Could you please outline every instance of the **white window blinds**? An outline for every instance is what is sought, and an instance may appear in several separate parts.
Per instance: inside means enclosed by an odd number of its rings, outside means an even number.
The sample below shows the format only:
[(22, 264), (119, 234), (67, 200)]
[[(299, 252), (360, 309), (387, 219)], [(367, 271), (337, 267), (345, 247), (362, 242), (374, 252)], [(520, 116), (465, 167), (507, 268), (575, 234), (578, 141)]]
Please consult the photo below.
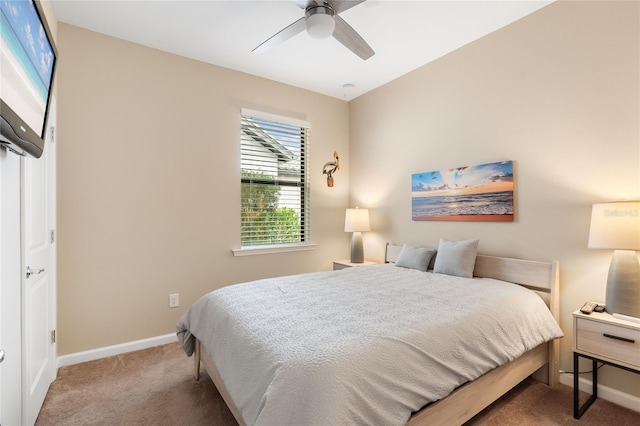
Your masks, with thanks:
[(304, 243), (309, 243), (309, 193), (307, 175), (307, 161), (309, 130), (309, 123), (243, 109), (241, 117), (241, 247)]

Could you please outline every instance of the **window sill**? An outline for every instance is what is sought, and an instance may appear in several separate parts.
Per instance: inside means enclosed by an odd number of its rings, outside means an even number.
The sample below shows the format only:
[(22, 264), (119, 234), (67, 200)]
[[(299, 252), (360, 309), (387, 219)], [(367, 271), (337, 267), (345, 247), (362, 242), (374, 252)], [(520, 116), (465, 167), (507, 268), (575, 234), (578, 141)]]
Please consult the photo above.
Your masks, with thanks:
[(280, 253), (302, 251), (315, 250), (318, 245), (316, 244), (292, 244), (288, 245), (274, 245), (254, 247), (248, 247), (237, 249), (231, 249), (234, 257)]

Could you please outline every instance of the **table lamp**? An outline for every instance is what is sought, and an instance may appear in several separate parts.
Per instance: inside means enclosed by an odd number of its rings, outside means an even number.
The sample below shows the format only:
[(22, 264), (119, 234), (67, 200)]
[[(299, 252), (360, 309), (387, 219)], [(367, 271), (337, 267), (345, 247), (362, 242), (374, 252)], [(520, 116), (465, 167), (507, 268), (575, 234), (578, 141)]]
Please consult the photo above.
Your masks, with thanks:
[(640, 201), (600, 203), (593, 205), (590, 227), (588, 247), (592, 249), (615, 249), (609, 268), (606, 291), (606, 311), (611, 314), (615, 313), (640, 318), (640, 264), (635, 250), (640, 250)]
[(344, 232), (353, 232), (351, 243), (351, 263), (364, 263), (364, 253), (361, 232), (370, 231), (369, 213), (368, 209), (361, 209), (357, 208), (350, 208), (346, 209)]

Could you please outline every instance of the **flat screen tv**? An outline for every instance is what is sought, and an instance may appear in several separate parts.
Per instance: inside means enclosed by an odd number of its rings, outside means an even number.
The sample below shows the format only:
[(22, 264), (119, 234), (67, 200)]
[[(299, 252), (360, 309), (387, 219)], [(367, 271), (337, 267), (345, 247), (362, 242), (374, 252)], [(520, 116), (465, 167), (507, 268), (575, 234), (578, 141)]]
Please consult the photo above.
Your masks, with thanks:
[(0, 0), (0, 29), (1, 35), (0, 58), (0, 143), (10, 150), (20, 155), (27, 155), (38, 158), (42, 155), (44, 144), (57, 52), (40, 3), (32, 0)]

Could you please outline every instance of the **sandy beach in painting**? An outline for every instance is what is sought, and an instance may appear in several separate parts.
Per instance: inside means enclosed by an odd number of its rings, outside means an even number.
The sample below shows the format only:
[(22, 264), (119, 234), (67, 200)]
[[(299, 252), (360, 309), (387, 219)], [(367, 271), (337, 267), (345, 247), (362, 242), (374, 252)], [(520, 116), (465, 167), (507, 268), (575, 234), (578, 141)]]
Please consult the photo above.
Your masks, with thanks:
[(466, 215), (444, 216), (414, 216), (412, 220), (419, 221), (472, 221), (476, 222), (480, 221), (503, 222), (511, 222), (514, 220), (514, 216), (511, 214), (507, 214), (503, 215)]

